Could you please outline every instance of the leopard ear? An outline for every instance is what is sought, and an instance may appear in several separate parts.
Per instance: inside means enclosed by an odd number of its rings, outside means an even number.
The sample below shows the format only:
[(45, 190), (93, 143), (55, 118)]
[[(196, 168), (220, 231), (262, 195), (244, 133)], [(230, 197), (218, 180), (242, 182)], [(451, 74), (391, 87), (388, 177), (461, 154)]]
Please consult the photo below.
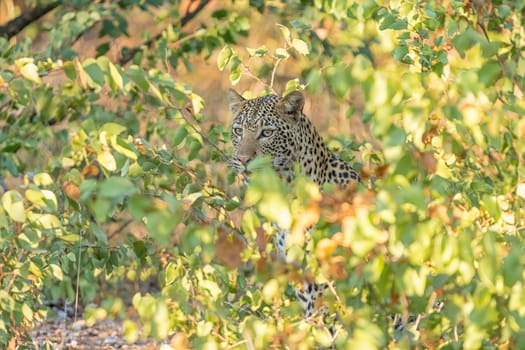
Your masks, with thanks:
[(279, 112), (283, 117), (287, 118), (291, 118), (295, 121), (302, 111), (304, 106), (304, 97), (302, 93), (298, 91), (294, 91), (283, 97), (278, 103), (276, 107)]
[(233, 89), (229, 89), (227, 93), (227, 97), (229, 102), (229, 106), (231, 111), (234, 116), (238, 114), (241, 110), (243, 105), (246, 100), (238, 93), (234, 90)]

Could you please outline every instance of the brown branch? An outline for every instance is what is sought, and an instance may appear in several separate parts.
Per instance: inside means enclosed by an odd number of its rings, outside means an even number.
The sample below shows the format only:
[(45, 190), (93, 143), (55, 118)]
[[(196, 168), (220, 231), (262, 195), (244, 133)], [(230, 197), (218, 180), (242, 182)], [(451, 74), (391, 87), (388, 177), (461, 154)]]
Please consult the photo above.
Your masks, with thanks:
[(9, 39), (14, 36), (21, 32), (26, 26), (37, 20), (57, 7), (61, 5), (61, 1), (55, 1), (46, 6), (36, 7), (29, 10), (23, 13), (19, 16), (13, 19), (4, 25), (0, 26), (0, 37), (6, 37)]
[[(130, 61), (135, 55), (142, 50), (142, 47), (146, 46), (147, 48), (151, 48), (153, 44), (161, 38), (164, 31), (162, 31), (156, 35), (139, 46), (134, 48), (124, 48), (124, 50), (128, 49), (122, 56), (119, 61), (119, 65), (124, 65)], [(202, 0), (194, 10), (185, 14), (180, 21), (180, 27), (183, 27), (199, 13), (211, 0)]]

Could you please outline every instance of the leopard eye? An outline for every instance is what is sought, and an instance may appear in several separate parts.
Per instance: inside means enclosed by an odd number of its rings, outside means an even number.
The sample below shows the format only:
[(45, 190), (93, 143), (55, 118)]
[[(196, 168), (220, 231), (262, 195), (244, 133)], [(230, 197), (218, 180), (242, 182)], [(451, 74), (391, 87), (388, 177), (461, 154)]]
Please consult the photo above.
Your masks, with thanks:
[(273, 134), (275, 130), (271, 129), (266, 129), (262, 130), (262, 131), (260, 135), (263, 137), (267, 138), (273, 135)]
[(241, 127), (234, 127), (232, 130), (234, 134), (238, 136), (242, 136), (243, 130)]

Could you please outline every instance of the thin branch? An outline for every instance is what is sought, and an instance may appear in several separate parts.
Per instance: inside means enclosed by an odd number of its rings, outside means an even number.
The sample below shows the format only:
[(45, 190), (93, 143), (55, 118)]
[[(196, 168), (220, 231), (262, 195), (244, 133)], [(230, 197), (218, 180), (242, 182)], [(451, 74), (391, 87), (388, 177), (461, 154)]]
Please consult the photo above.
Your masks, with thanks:
[[(484, 36), (488, 43), (491, 43), (491, 41), (487, 30), (480, 15), (478, 15), (478, 19), (477, 24), (479, 26), (482, 31)], [(508, 72), (506, 65), (503, 59), (500, 54), (496, 51), (496, 57), (500, 66), (501, 72), (505, 76), (509, 77), (509, 74), (505, 74)], [(519, 89), (521, 94), (521, 89), (519, 84), (515, 77), (514, 76), (510, 76), (510, 78), (513, 83), (515, 88)], [(502, 96), (498, 94), (497, 98), (504, 104), (509, 104), (509, 101), (506, 101)]]
[[(159, 40), (162, 36), (164, 30), (163, 30), (152, 38), (146, 41), (141, 45), (137, 47), (129, 49), (130, 48), (123, 48), (128, 50), (126, 52), (120, 59), (119, 62), (120, 65), (124, 65), (128, 63), (136, 54), (142, 50), (142, 47), (146, 46), (147, 48), (151, 48), (155, 42)], [(211, 0), (202, 0), (196, 8), (191, 12), (187, 12), (184, 16), (180, 21), (180, 26), (183, 27), (199, 13)]]
[(26, 26), (32, 23), (48, 13), (60, 5), (61, 5), (61, 1), (55, 1), (46, 6), (36, 7), (29, 10), (23, 13), (19, 16), (13, 19), (4, 25), (0, 26), (0, 37), (6, 37), (9, 39), (14, 36), (21, 32)]
[[(276, 62), (272, 71), (271, 79), (270, 83), (270, 87), (274, 92), (273, 84), (274, 86), (274, 80), (276, 73), (277, 69), (279, 65), (283, 59), (284, 58), (278, 58)], [(285, 51), (287, 51), (287, 44), (286, 41), (284, 47)]]
[(241, 63), (241, 68), (247, 75), (263, 85), (264, 86), (269, 87), (271, 91), (275, 94), (278, 94), (273, 87), (274, 86), (270, 86), (256, 75), (257, 74), (253, 73), (247, 64)]

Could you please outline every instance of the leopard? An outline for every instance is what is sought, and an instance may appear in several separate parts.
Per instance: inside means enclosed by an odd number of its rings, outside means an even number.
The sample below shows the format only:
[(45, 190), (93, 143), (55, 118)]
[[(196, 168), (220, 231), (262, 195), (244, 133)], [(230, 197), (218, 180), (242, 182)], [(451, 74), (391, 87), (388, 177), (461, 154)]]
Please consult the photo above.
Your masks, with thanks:
[(234, 118), (231, 129), (231, 138), (234, 149), (230, 164), (238, 173), (246, 173), (248, 163), (257, 156), (267, 155), (272, 159), (272, 166), (276, 172), (289, 181), (294, 178), (294, 164), (299, 164), (302, 172), (318, 185), (329, 183), (344, 186), (362, 181), (358, 171), (331, 151), (311, 121), (303, 112), (305, 100), (304, 95), (298, 91), (293, 91), (283, 97), (273, 94), (266, 95), (252, 99), (246, 99), (231, 88), (228, 93), (229, 106)]
[[(256, 157), (261, 156), (268, 156), (274, 169), (280, 176), (288, 181), (292, 181), (295, 175), (295, 164), (299, 165), (300, 171), (320, 186), (329, 183), (344, 187), (362, 182), (359, 172), (349, 164), (331, 151), (314, 125), (304, 112), (305, 97), (300, 91), (293, 91), (282, 97), (275, 94), (269, 94), (251, 99), (247, 99), (231, 88), (227, 94), (230, 110), (233, 116), (233, 120), (231, 128), (231, 139), (234, 151), (229, 163), (235, 171), (242, 174), (248, 173), (248, 163)], [(329, 285), (325, 283), (320, 284), (305, 282), (302, 289), (296, 289), (296, 295), (304, 310), (306, 319), (313, 315), (315, 302)], [(279, 256), (285, 260), (286, 254), (285, 242), (287, 230), (279, 230), (273, 239)]]
[[(275, 94), (270, 94), (250, 99), (245, 98), (233, 89), (230, 89), (227, 94), (230, 110), (233, 116), (233, 121), (231, 127), (231, 139), (233, 146), (233, 154), (229, 162), (231, 167), (237, 172), (243, 174), (248, 174), (248, 162), (259, 156), (269, 156), (273, 168), (280, 176), (290, 182), (295, 178), (295, 164), (299, 165), (300, 170), (314, 182), (320, 186), (329, 183), (345, 188), (353, 184), (363, 183), (361, 177), (357, 170), (330, 150), (321, 135), (308, 117), (303, 112), (305, 101), (304, 95), (298, 91), (291, 92), (282, 97)], [(306, 319), (314, 314), (314, 305), (316, 301), (328, 287), (327, 283), (318, 284), (305, 281), (302, 289), (296, 289), (296, 296), (305, 311)], [(285, 239), (287, 234), (287, 230), (279, 230), (274, 237), (274, 242), (280, 257), (286, 259)], [(408, 323), (418, 322), (421, 316), (410, 316), (408, 322), (397, 314), (391, 315), (394, 325), (394, 329), (403, 331)], [(440, 312), (444, 304), (439, 300), (433, 310)], [(334, 335), (334, 330), (331, 326), (330, 333)]]

